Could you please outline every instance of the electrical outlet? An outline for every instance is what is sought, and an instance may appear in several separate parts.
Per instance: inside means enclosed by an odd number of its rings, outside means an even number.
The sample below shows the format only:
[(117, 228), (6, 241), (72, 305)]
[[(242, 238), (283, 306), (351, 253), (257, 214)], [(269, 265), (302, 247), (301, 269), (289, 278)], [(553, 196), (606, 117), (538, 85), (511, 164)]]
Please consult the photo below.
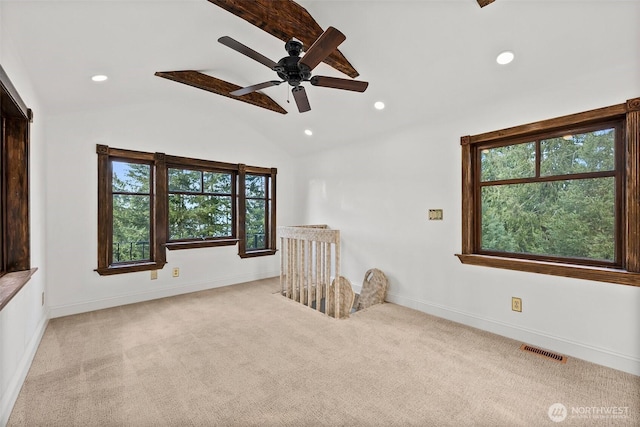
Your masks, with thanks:
[(176, 267), (172, 269), (172, 276), (175, 277), (179, 277), (180, 273), (180, 269), (177, 267)]
[(158, 274), (157, 270), (151, 270), (150, 273), (150, 279), (153, 280), (157, 279), (158, 278)]
[(522, 312), (522, 302), (521, 298), (513, 297), (512, 298), (512, 311), (521, 312)]

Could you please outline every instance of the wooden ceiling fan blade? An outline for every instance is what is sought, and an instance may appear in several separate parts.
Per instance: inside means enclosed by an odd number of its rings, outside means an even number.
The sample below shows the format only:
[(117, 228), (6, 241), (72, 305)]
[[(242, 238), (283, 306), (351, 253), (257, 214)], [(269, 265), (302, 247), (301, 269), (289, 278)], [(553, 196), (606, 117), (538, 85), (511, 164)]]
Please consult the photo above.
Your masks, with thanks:
[(359, 92), (364, 92), (368, 86), (368, 82), (362, 81), (344, 79), (324, 76), (315, 76), (310, 79), (310, 83), (315, 86), (326, 87), (338, 89), (354, 91)]
[(232, 38), (227, 36), (223, 36), (218, 39), (220, 43), (250, 58), (258, 62), (259, 62), (273, 70), (277, 63), (256, 51), (239, 42)]
[(481, 8), (488, 5), (489, 4), (493, 3), (496, 0), (477, 0), (478, 3)]
[(301, 86), (297, 86), (292, 89), (293, 95), (299, 111), (301, 113), (309, 111), (311, 109), (308, 98), (306, 94), (306, 90)]
[(266, 95), (254, 92), (241, 97), (235, 96), (229, 93), (241, 89), (241, 87), (232, 83), (192, 70), (179, 71), (155, 72), (156, 76), (197, 88), (254, 105), (263, 108), (283, 114), (287, 114), (287, 111), (278, 104), (272, 99)]
[(242, 96), (262, 89), (278, 85), (283, 81), (273, 80), (249, 86), (230, 92), (230, 95), (237, 96)]
[(303, 64), (312, 70), (321, 62), (331, 54), (346, 38), (346, 36), (338, 30), (333, 27), (328, 27), (326, 31), (318, 38), (306, 52), (299, 62), (299, 64)]

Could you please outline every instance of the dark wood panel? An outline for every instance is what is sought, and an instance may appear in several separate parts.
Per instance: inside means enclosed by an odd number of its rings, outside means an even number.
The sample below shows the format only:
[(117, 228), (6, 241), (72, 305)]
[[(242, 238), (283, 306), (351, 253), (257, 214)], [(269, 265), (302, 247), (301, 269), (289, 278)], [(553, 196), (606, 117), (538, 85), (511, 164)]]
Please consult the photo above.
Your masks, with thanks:
[(156, 72), (156, 76), (164, 78), (200, 89), (244, 102), (263, 108), (283, 114), (287, 114), (287, 111), (269, 97), (259, 92), (255, 92), (241, 96), (234, 96), (229, 93), (242, 88), (232, 83), (192, 70), (184, 70), (180, 71)]
[(166, 249), (165, 245), (168, 240), (169, 230), (168, 205), (168, 173), (166, 165), (166, 155), (163, 153), (155, 153), (154, 174), (155, 192), (152, 192), (153, 202), (153, 207), (151, 215), (151, 239), (154, 252), (152, 258), (158, 263), (164, 265), (166, 261)]
[(277, 205), (276, 201), (277, 197), (277, 187), (276, 183), (277, 173), (277, 168), (271, 168), (271, 195), (270, 211), (269, 238), (268, 247), (275, 252), (277, 245)]
[(98, 269), (108, 269), (110, 262), (110, 251), (112, 247), (111, 219), (112, 207), (112, 200), (109, 196), (110, 192), (110, 177), (111, 173), (109, 165), (109, 147), (105, 145), (97, 145), (96, 150), (98, 157), (98, 181), (97, 189), (98, 201), (97, 199), (98, 212), (97, 225), (98, 223), (97, 236)]
[(233, 238), (233, 239), (207, 240), (202, 241), (170, 242), (165, 245), (168, 250), (177, 250), (190, 249), (211, 247), (228, 246), (232, 246), (238, 244), (238, 239)]
[[(309, 48), (313, 43), (324, 31), (307, 10), (292, 0), (207, 0), (285, 42), (289, 41), (294, 37), (303, 42), (305, 48)], [(359, 74), (340, 51), (337, 49), (323, 61), (334, 68), (353, 78), (357, 77)]]
[(4, 176), (6, 189), (5, 210), (5, 217), (6, 225), (4, 239), (6, 262), (6, 271), (10, 272), (30, 269), (30, 254), (29, 197), (29, 143), (29, 123), (25, 118), (4, 117), (5, 145)]
[[(243, 257), (246, 253), (246, 199), (244, 195), (239, 194), (237, 198), (236, 227), (238, 239), (238, 256)], [(238, 184), (237, 191), (241, 192), (245, 191), (246, 171), (246, 165), (242, 164), (238, 164)]]
[(163, 269), (163, 268), (166, 263), (146, 262), (139, 262), (141, 263), (129, 264), (119, 264), (106, 268), (96, 268), (95, 270), (100, 276), (137, 272)]
[(474, 189), (472, 161), (473, 158), (471, 146), (464, 141), (469, 137), (463, 137), (462, 146), (462, 234), (463, 238), (462, 243), (462, 252), (465, 254), (473, 253), (474, 249), (474, 203)]
[(245, 172), (251, 174), (273, 174), (277, 173), (277, 168), (270, 168), (260, 167), (245, 165)]
[(166, 155), (166, 163), (168, 167), (197, 167), (209, 170), (213, 169), (231, 172), (237, 172), (237, 164), (191, 158), (170, 155)]
[(640, 272), (640, 164), (640, 98), (635, 98), (635, 104), (628, 104), (629, 109), (635, 108), (627, 114), (627, 158), (629, 159), (626, 172), (627, 176), (626, 184), (627, 234), (627, 244), (626, 262), (628, 270)]

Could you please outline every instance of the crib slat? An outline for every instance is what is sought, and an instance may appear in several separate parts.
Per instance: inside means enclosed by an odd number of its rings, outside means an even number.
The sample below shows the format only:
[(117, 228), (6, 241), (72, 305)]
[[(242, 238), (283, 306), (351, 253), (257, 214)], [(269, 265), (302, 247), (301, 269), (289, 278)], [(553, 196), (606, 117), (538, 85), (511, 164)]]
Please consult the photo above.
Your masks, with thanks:
[(284, 242), (286, 240), (282, 237), (281, 236), (280, 241), (281, 254), (280, 261), (280, 280), (281, 294), (285, 294), (285, 266), (284, 262), (285, 258), (284, 252), (285, 244)]
[(319, 311), (321, 310), (321, 304), (323, 289), (321, 280), (320, 275), (321, 263), (319, 243), (320, 242), (314, 241), (315, 252), (314, 257), (315, 255), (315, 265), (314, 276), (316, 288), (316, 310)]

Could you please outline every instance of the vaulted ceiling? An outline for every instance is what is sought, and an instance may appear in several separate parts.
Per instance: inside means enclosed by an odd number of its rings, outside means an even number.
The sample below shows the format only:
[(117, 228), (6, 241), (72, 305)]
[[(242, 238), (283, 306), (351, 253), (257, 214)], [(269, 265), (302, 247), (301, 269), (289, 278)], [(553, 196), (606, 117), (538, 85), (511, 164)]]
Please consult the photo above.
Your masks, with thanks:
[[(220, 118), (222, 126), (250, 126), (294, 154), (396, 132), (404, 127), (450, 120), (456, 115), (473, 114), (499, 103), (525, 103), (528, 96), (543, 93), (553, 94), (553, 89), (588, 77), (590, 73), (611, 71), (614, 79), (616, 68), (640, 62), (638, 54), (620, 58), (620, 52), (640, 52), (638, 37), (629, 37), (629, 25), (603, 25), (616, 20), (616, 2), (498, 0), (481, 9), (475, 0), (298, 0), (323, 30), (332, 25), (347, 37), (338, 48), (359, 74), (358, 79), (370, 82), (365, 94), (312, 86), (305, 87), (313, 110), (299, 114), (286, 84), (262, 90), (289, 113), (285, 115), (153, 76), (155, 72), (169, 70), (196, 70), (242, 87), (274, 79), (274, 72), (216, 41), (222, 36), (229, 36), (275, 61), (285, 56), (284, 42), (207, 0), (69, 1), (1, 1), (2, 32), (19, 55), (48, 115), (114, 108), (120, 105), (168, 103), (210, 112), (212, 119)], [(507, 66), (496, 65), (495, 56), (503, 50), (514, 50), (516, 60)], [(350, 78), (323, 62), (315, 68), (317, 74), (343, 78)], [(95, 74), (108, 74), (109, 80), (98, 85), (88, 79)], [(380, 112), (373, 108), (374, 101), (383, 101), (387, 108)], [(303, 129), (313, 129), (313, 138), (305, 137)]]

